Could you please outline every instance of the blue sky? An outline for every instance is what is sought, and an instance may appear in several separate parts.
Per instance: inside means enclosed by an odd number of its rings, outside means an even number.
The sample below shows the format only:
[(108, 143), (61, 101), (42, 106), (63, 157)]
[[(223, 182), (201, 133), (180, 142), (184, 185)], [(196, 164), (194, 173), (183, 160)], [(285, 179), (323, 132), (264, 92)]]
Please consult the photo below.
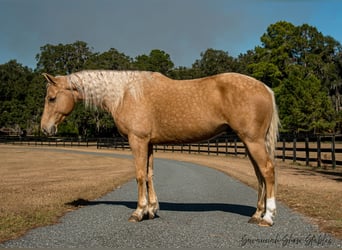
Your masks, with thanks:
[(287, 21), (297, 25), (305, 23), (315, 27), (325, 35), (330, 35), (342, 44), (342, 1), (338, 0), (23, 0), (22, 0), (0, 0), (0, 65), (14, 58), (24, 65), (35, 68), (36, 64), (35, 55), (40, 52), (40, 47), (46, 44), (71, 43), (80, 40), (85, 42), (93, 48), (93, 52), (103, 52), (111, 48), (115, 48), (133, 58), (138, 55), (147, 54), (153, 49), (161, 49), (168, 53), (176, 66), (191, 66), (194, 61), (200, 58), (200, 53), (210, 48), (226, 51), (231, 55), (235, 57), (260, 44), (260, 38), (269, 25), (281, 20)]

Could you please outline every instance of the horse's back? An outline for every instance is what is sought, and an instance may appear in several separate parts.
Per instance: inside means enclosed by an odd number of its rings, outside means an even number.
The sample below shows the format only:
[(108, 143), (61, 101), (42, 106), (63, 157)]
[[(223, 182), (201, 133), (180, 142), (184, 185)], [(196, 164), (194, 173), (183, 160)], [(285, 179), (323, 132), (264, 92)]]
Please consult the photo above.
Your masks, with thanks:
[(156, 74), (151, 78), (155, 81), (147, 86), (150, 86), (144, 90), (149, 116), (153, 124), (153, 130), (157, 133), (156, 138), (165, 138), (171, 141), (189, 141), (192, 137), (195, 140), (206, 139), (224, 131), (230, 127), (236, 131), (242, 128), (250, 129), (252, 127), (259, 128), (258, 124), (254, 124), (269, 118), (270, 112), (265, 112), (268, 108), (272, 106), (270, 95), (266, 87), (259, 81), (251, 77), (236, 73), (226, 73), (192, 80), (173, 80), (160, 74)]

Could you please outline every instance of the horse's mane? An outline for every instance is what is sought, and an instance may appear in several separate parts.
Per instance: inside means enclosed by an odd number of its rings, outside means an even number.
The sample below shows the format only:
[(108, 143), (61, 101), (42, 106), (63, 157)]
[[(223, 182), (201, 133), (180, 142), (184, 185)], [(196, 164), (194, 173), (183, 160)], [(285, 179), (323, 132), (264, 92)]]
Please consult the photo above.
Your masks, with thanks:
[[(122, 71), (100, 70), (85, 70), (68, 75), (67, 77), (69, 84), (73, 85), (84, 97), (84, 101), (87, 107), (93, 107), (107, 108), (112, 111), (114, 111), (119, 107), (123, 100), (125, 93), (129, 93), (135, 99), (142, 97), (143, 87), (142, 81), (143, 82), (152, 77), (151, 72), (137, 71)], [(111, 104), (110, 106), (104, 107), (104, 100)]]

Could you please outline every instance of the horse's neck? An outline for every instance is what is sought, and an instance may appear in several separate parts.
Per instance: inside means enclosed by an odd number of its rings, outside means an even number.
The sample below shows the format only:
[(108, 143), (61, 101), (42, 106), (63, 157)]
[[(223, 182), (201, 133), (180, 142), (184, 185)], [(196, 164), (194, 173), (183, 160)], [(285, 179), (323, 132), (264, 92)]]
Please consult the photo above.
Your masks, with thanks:
[(128, 71), (116, 72), (118, 71), (83, 71), (70, 75), (71, 82), (75, 83), (79, 93), (79, 99), (84, 101), (87, 106), (94, 106), (108, 110), (116, 110), (123, 100), (124, 96), (127, 91), (136, 99), (140, 97), (142, 92), (141, 82), (144, 80), (144, 73), (140, 72)]
[(93, 71), (95, 72), (87, 71), (81, 71), (83, 72), (79, 72), (69, 75), (69, 80), (73, 85), (77, 92), (77, 99), (85, 102), (86, 106), (99, 106), (101, 105), (101, 101), (103, 98), (103, 88), (102, 84), (104, 84), (104, 80), (101, 76), (100, 71), (99, 72)]

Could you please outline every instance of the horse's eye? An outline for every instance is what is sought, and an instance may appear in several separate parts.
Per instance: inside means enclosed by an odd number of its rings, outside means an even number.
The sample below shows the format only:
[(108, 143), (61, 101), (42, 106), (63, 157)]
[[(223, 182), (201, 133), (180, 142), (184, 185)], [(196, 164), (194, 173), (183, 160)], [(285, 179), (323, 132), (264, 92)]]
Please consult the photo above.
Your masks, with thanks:
[(48, 97), (48, 101), (51, 103), (54, 103), (56, 101), (56, 97)]

